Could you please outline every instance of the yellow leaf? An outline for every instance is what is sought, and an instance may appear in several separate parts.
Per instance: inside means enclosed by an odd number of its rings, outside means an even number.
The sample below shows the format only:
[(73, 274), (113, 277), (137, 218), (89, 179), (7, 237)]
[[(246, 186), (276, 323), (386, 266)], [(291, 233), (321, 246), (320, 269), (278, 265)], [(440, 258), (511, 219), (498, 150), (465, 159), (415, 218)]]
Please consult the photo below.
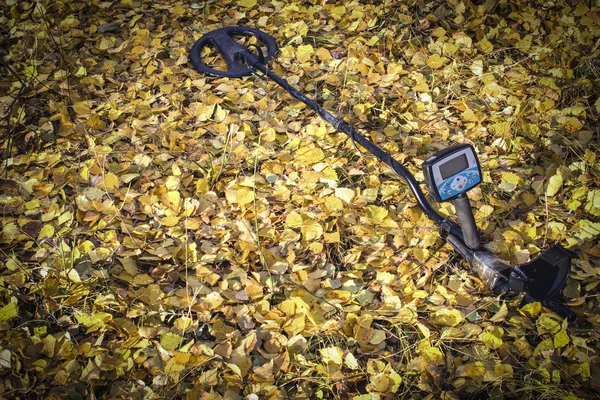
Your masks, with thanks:
[(303, 331), (306, 325), (306, 318), (303, 314), (290, 319), (284, 324), (283, 329), (288, 335), (293, 336)]
[(336, 188), (335, 191), (335, 195), (338, 199), (339, 198), (349, 204), (353, 199), (355, 195), (355, 194), (354, 190), (347, 188)]
[(180, 217), (174, 216), (169, 216), (161, 219), (161, 223), (163, 226), (170, 227), (177, 225), (179, 223)]
[(307, 241), (315, 240), (321, 237), (323, 233), (323, 229), (321, 225), (316, 221), (308, 218), (305, 222), (304, 220), (301, 230), (304, 240)]
[(537, 316), (541, 311), (541, 303), (539, 302), (535, 302), (527, 304), (520, 309), (520, 312), (527, 316), (532, 317)]
[(206, 121), (211, 118), (214, 112), (215, 106), (215, 104), (208, 105), (202, 104), (200, 104), (196, 107), (195, 114), (199, 122)]
[(87, 333), (91, 333), (104, 328), (106, 323), (112, 320), (112, 315), (104, 312), (97, 312), (93, 314), (89, 314), (82, 312), (76, 311), (74, 315), (78, 323), (82, 325), (87, 328)]
[(301, 215), (294, 211), (291, 211), (286, 217), (286, 226), (292, 228), (298, 228), (302, 227), (303, 221)]
[(473, 73), (478, 76), (484, 75), (483, 74), (483, 61), (481, 60), (476, 60), (471, 64), (470, 68)]
[(492, 44), (485, 38), (482, 39), (482, 40), (477, 43), (477, 47), (484, 53), (490, 53), (494, 48)]
[(366, 212), (367, 216), (371, 222), (376, 223), (380, 223), (386, 218), (388, 214), (388, 210), (382, 207), (377, 206), (373, 205), (369, 205), (368, 207), (367, 205)]
[(410, 62), (411, 65), (419, 66), (426, 65), (428, 59), (427, 55), (423, 52), (416, 52), (411, 59)]
[(171, 191), (175, 190), (179, 187), (180, 181), (181, 180), (177, 177), (172, 175), (168, 177), (164, 184), (166, 188), (167, 189)]
[(522, 357), (529, 358), (532, 354), (533, 350), (532, 350), (531, 346), (525, 337), (521, 337), (521, 338), (516, 339), (514, 343), (516, 348)]
[(372, 109), (373, 105), (368, 103), (360, 103), (353, 106), (353, 112), (363, 121), (367, 121), (369, 116), (370, 110)]
[(564, 329), (561, 329), (554, 337), (553, 341), (554, 343), (554, 347), (557, 348), (563, 347), (570, 343), (570, 339), (567, 333)]
[(172, 8), (171, 13), (176, 17), (178, 17), (184, 15), (186, 11), (186, 8), (185, 8), (179, 4)]
[(453, 37), (455, 40), (456, 45), (462, 47), (471, 48), (472, 46), (472, 39), (466, 33), (462, 32), (458, 32), (457, 34), (453, 35)]
[(336, 232), (328, 233), (327, 232), (323, 233), (324, 239), (326, 243), (339, 243), (340, 241), (340, 234), (337, 230)]
[(302, 164), (311, 165), (316, 163), (320, 161), (324, 158), (324, 152), (319, 148), (308, 148), (304, 147), (297, 150), (296, 160), (298, 164)]
[(191, 357), (191, 354), (178, 351), (176, 352), (174, 352), (174, 358), (177, 364), (186, 365), (189, 361)]
[(179, 347), (182, 341), (182, 338), (178, 335), (168, 332), (164, 334), (163, 334), (160, 339), (160, 344), (163, 349), (167, 351), (172, 351)]
[(304, 129), (305, 133), (310, 136), (314, 136), (318, 138), (319, 139), (324, 139), (327, 134), (327, 130), (326, 126), (322, 125), (308, 124)]
[(307, 45), (300, 45), (296, 51), (296, 57), (298, 62), (303, 63), (309, 61), (314, 52), (313, 46), (309, 44)]
[(373, 36), (372, 36), (366, 44), (369, 46), (374, 46), (379, 40), (379, 36), (375, 35)]
[(324, 48), (318, 48), (315, 53), (319, 60), (323, 61), (332, 60), (333, 58), (328, 50)]
[(223, 122), (229, 113), (229, 111), (224, 109), (219, 105), (217, 105), (214, 114), (214, 118), (213, 118), (215, 122), (219, 123)]
[(485, 373), (485, 367), (483, 363), (484, 362), (478, 361), (474, 363), (469, 363), (465, 365), (466, 372), (467, 376), (473, 379), (478, 382), (482, 382), (481, 381)]
[(155, 62), (152, 62), (148, 63), (145, 71), (147, 76), (152, 76), (152, 75), (158, 68)]
[(517, 175), (511, 172), (503, 172), (501, 175), (501, 181), (499, 185), (499, 187), (503, 190), (507, 192), (511, 192), (517, 188), (521, 180), (521, 178)]
[(506, 317), (508, 313), (508, 309), (505, 303), (503, 303), (499, 311), (490, 318), (489, 321), (494, 322), (503, 322)]
[(76, 283), (80, 283), (82, 282), (79, 274), (77, 270), (73, 269), (69, 269), (68, 273), (67, 274), (67, 278), (72, 282)]
[(106, 50), (111, 48), (114, 46), (114, 42), (109, 38), (105, 37), (103, 37), (100, 42), (100, 43), (97, 44), (98, 49), (102, 50)]
[(387, 70), (388, 74), (393, 75), (399, 75), (404, 74), (407, 72), (403, 70), (403, 68), (402, 64), (391, 62), (387, 64)]
[(340, 303), (346, 303), (351, 300), (352, 296), (352, 294), (347, 290), (334, 290), (330, 292), (329, 297), (338, 300), (342, 302)]
[(73, 28), (79, 26), (80, 22), (76, 18), (72, 16), (69, 16), (63, 20), (59, 23), (59, 26), (64, 30)]
[(450, 310), (446, 309), (441, 309), (434, 312), (431, 317), (431, 322), (438, 325), (445, 326), (456, 326), (461, 322), (463, 318), (459, 310), (453, 309)]
[(59, 216), (58, 220), (57, 220), (59, 225), (61, 225), (68, 221), (72, 218), (72, 213), (69, 211), (67, 211)]
[(533, 355), (536, 356), (542, 355), (545, 352), (553, 352), (554, 350), (553, 340), (550, 338), (548, 338), (539, 343), (534, 350)]
[(192, 318), (184, 316), (181, 317), (176, 319), (173, 325), (174, 325), (175, 328), (181, 330), (183, 333), (193, 325), (194, 321)]
[(209, 311), (213, 310), (220, 306), (223, 302), (224, 300), (220, 294), (216, 292), (211, 292), (203, 299), (202, 306), (205, 309)]
[(437, 27), (430, 33), (434, 36), (439, 38), (440, 37), (444, 37), (447, 32), (444, 28), (440, 27)]
[(133, 159), (134, 164), (144, 168), (148, 166), (152, 161), (152, 158), (144, 154), (137, 154)]
[(240, 6), (249, 8), (254, 6), (257, 4), (257, 0), (240, 0), (238, 3)]
[(72, 107), (73, 109), (77, 115), (82, 117), (89, 116), (90, 112), (90, 106), (91, 102), (89, 101), (82, 101), (74, 103)]
[(526, 52), (531, 48), (532, 40), (533, 39), (531, 35), (527, 35), (517, 43), (516, 47), (521, 51)]
[(497, 82), (487, 82), (482, 92), (492, 97), (496, 97), (500, 96), (503, 92), (504, 88), (500, 86)]
[(370, 341), (370, 344), (375, 345), (377, 345), (381, 343), (386, 339), (386, 335), (385, 331), (381, 330), (374, 330), (373, 332), (373, 336)]
[(562, 174), (558, 173), (550, 177), (546, 191), (546, 195), (549, 197), (556, 195), (562, 186), (563, 182)]
[(345, 357), (344, 361), (344, 365), (348, 368), (352, 370), (356, 370), (360, 367), (358, 361), (353, 354), (354, 353), (348, 352)]
[(254, 195), (254, 191), (250, 189), (244, 188), (238, 189), (228, 189), (226, 192), (226, 196), (227, 200), (231, 203), (237, 203), (240, 207), (245, 205), (253, 202), (255, 197)]
[(133, 285), (144, 286), (154, 283), (154, 279), (147, 274), (139, 274), (134, 277), (133, 281)]
[(338, 20), (342, 18), (342, 17), (346, 15), (346, 7), (344, 6), (337, 6), (330, 10), (330, 12), (333, 18)]
[(557, 91), (560, 91), (560, 89), (556, 84), (556, 82), (554, 78), (548, 77), (542, 77), (538, 79), (538, 81), (540, 84), (550, 88)]
[(503, 342), (501, 338), (503, 332), (502, 328), (493, 329), (488, 331), (483, 332), (479, 335), (479, 339), (484, 343), (487, 348), (492, 349), (497, 349), (501, 347)]
[(341, 348), (336, 346), (332, 347), (328, 347), (319, 349), (321, 356), (321, 360), (326, 364), (332, 363), (338, 366), (341, 366), (343, 362), (343, 352)]
[(471, 109), (466, 109), (461, 115), (461, 117), (463, 121), (472, 122), (478, 121), (478, 119), (476, 113)]
[(428, 58), (427, 63), (427, 65), (432, 68), (436, 69), (441, 67), (446, 64), (449, 60), (449, 59), (445, 57), (441, 57), (441, 56), (437, 54), (433, 54)]
[(47, 224), (43, 226), (43, 227), (40, 231), (38, 236), (38, 240), (44, 239), (45, 238), (49, 238), (53, 237), (55, 233), (55, 228), (51, 225)]
[(430, 91), (430, 89), (427, 83), (427, 82), (423, 82), (425, 81), (419, 83), (413, 87), (413, 90), (418, 91), (416, 92), (426, 93)]
[(443, 53), (446, 55), (452, 56), (454, 54), (458, 51), (458, 46), (453, 43), (447, 42), (443, 44)]
[(509, 122), (503, 121), (505, 122), (500, 122), (493, 124), (492, 123), (489, 127), (496, 135), (501, 136), (505, 136), (510, 134), (510, 130), (511, 126)]
[[(166, 197), (167, 203), (164, 205), (166, 205), (171, 209), (174, 211), (178, 211), (181, 204), (181, 196), (179, 192), (177, 191), (170, 191), (166, 193)], [(186, 215), (192, 215), (193, 211), (193, 208), (189, 202), (185, 203), (190, 207), (191, 207), (192, 212), (187, 212)]]
[(442, 364), (444, 360), (444, 356), (440, 349), (436, 347), (432, 347), (428, 344), (424, 349), (419, 351), (420, 356), (429, 364), (437, 365)]
[(341, 200), (337, 198), (332, 196), (328, 196), (325, 200), (325, 206), (328, 211), (335, 211), (344, 209), (344, 204)]
[(100, 184), (100, 188), (104, 189), (109, 192), (113, 192), (115, 189), (119, 187), (119, 179), (114, 173), (110, 172), (109, 172), (107, 173), (106, 173), (103, 180)]
[(508, 378), (512, 378), (513, 376), (513, 367), (509, 364), (500, 364), (495, 366), (494, 367), (494, 371), (497, 377)]

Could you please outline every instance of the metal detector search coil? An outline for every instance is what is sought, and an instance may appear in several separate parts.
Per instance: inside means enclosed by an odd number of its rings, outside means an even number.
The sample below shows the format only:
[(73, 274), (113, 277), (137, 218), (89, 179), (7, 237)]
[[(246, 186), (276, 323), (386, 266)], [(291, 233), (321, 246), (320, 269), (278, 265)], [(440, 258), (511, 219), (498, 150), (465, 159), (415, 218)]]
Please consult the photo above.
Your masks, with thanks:
[(438, 202), (451, 200), (471, 189), (480, 183), (482, 174), (478, 159), (474, 149), (470, 144), (460, 144), (445, 149), (433, 155), (423, 162), (423, 170), (426, 182), (428, 186), (430, 195)]

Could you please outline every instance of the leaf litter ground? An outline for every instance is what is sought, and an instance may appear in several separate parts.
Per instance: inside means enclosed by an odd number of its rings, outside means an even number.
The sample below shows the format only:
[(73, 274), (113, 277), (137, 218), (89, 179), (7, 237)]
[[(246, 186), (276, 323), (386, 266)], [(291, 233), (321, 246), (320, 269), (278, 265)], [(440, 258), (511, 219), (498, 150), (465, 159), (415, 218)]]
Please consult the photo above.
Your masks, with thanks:
[[(5, 398), (199, 398), (206, 399), (309, 398), (547, 398), (595, 398), (598, 388), (598, 284), (600, 280), (600, 179), (598, 153), (600, 7), (593, 2), (439, 2), (215, 1), (184, 4), (165, 1), (6, 1), (2, 5), (2, 148), (0, 260), (0, 395)], [(519, 309), (518, 300), (494, 298), (454, 254), (413, 200), (406, 186), (376, 160), (358, 155), (345, 135), (338, 134), (271, 82), (251, 77), (239, 80), (210, 79), (192, 70), (186, 52), (203, 33), (229, 24), (254, 26), (275, 37), (281, 48), (270, 67), (336, 114), (341, 115), (404, 163), (421, 179), (420, 164), (429, 154), (452, 143), (474, 143), (486, 174), (484, 184), (470, 193), (478, 223), (490, 248), (514, 264), (525, 262), (555, 241), (580, 252), (563, 295), (580, 317), (570, 325), (537, 303)], [(452, 205), (440, 204), (440, 213), (452, 215)]]

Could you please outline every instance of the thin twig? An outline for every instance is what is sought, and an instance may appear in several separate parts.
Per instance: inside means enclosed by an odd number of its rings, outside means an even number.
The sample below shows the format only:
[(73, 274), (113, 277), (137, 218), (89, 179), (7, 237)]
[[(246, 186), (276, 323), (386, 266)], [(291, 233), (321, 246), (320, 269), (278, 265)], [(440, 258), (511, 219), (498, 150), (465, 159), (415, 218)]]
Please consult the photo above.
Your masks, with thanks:
[(12, 145), (12, 135), (15, 128), (16, 124), (11, 127), (10, 120), (12, 113), (13, 108), (20, 98), (22, 94), (25, 89), (25, 83), (22, 79), (14, 70), (4, 59), (0, 54), (0, 64), (7, 68), (11, 75), (12, 75), (20, 82), (20, 87), (18, 92), (9, 106), (7, 111), (5, 117), (7, 121), (7, 127), (8, 137), (6, 146), (4, 150), (4, 158), (5, 162), (1, 173), (0, 174), (1, 175), (7, 172), (7, 164), (10, 157), (10, 152)]

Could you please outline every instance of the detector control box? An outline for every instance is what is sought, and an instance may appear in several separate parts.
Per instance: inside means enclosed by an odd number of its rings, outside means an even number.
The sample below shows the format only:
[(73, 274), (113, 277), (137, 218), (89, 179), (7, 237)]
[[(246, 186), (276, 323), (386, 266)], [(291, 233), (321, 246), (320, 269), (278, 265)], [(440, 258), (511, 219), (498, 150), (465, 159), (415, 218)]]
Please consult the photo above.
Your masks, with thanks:
[(426, 182), (428, 186), (430, 195), (438, 202), (451, 200), (473, 188), (481, 182), (482, 178), (481, 168), (473, 146), (469, 144), (460, 144), (445, 149), (429, 157), (423, 164), (423, 170)]

